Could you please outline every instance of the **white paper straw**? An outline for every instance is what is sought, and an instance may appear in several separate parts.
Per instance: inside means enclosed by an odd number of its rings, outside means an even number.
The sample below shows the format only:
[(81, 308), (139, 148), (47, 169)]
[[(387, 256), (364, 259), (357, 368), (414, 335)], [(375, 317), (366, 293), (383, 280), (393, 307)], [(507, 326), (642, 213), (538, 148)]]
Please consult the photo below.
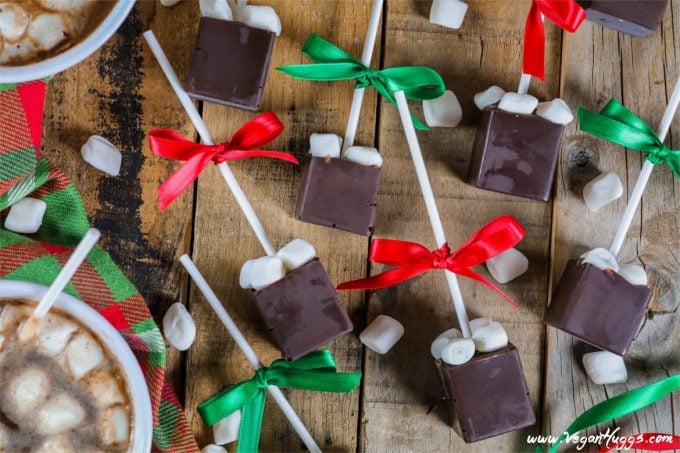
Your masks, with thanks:
[[(378, 29), (381, 17), (384, 0), (374, 0), (363, 50), (361, 61), (365, 66), (370, 66), (377, 36)], [(365, 88), (356, 88), (354, 93), (349, 115), (344, 141), (343, 140), (342, 154), (350, 147), (353, 146), (355, 138), (364, 96)]]
[[(215, 144), (205, 123), (188, 95), (183, 88), (175, 72), (152, 31), (150, 30), (143, 35), (181, 103), (204, 143), (210, 145)], [(227, 185), (247, 219), (254, 233), (268, 256), (274, 256), (276, 251), (266, 233), (263, 226), (234, 175), (226, 163), (221, 163), (217, 166)]]
[(528, 94), (530, 84), (531, 80), (531, 75), (523, 73), (521, 76), (517, 92), (519, 94)]
[[(202, 275), (189, 256), (185, 254), (180, 257), (181, 263), (193, 280), (195, 284), (246, 357), (255, 370), (261, 369), (262, 365), (255, 352), (236, 325), (214, 292), (210, 287)], [(269, 393), (280, 408), (310, 452), (319, 453), (322, 451), (315, 442), (310, 433), (278, 387), (269, 384), (268, 389)]]
[[(443, 246), (446, 242), (445, 234), (422, 154), (406, 98), (403, 91), (398, 91), (394, 94), (411, 155), (435, 238), (438, 247)], [(451, 272), (447, 271), (446, 276), (454, 307), (462, 332), (465, 338), (471, 337), (471, 331), (461, 292), (456, 275)]]
[[(610, 251), (615, 257), (619, 254), (646, 187), (655, 165), (646, 159), (637, 180), (621, 220), (617, 228), (615, 236), (610, 247)], [(665, 140), (677, 110), (680, 103), (680, 77), (676, 83), (672, 94), (659, 126), (658, 131), (658, 135), (661, 141)]]

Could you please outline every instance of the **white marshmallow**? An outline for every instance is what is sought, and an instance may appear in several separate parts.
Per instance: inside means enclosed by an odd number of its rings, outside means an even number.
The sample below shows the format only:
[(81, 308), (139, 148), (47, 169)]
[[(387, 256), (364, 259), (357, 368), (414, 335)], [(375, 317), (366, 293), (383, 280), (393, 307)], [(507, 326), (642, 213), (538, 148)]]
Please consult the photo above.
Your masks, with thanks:
[(627, 382), (627, 372), (623, 357), (612, 353), (608, 351), (598, 351), (589, 353), (583, 355), (583, 363), (586, 373), (593, 383), (600, 385), (622, 383)]
[(90, 371), (99, 365), (104, 361), (104, 353), (98, 343), (90, 334), (84, 333), (79, 333), (72, 339), (67, 348), (66, 352), (67, 362), (70, 370), (75, 379), (79, 380)]
[(529, 267), (529, 261), (520, 251), (514, 248), (510, 248), (504, 252), (486, 261), (486, 266), (493, 277), (498, 283), (504, 284), (511, 281), (525, 273)]
[(25, 305), (6, 305), (0, 313), (0, 332), (4, 331), (8, 331), (8, 333), (13, 334), (19, 326), (22, 321), (30, 315), (29, 307)]
[(507, 92), (501, 99), (498, 105), (498, 108), (505, 111), (513, 113), (529, 115), (533, 113), (538, 104), (538, 99), (533, 96), (526, 94), (522, 94), (511, 92)]
[(503, 89), (497, 86), (491, 86), (486, 90), (482, 92), (478, 93), (474, 96), (474, 102), (477, 107), (481, 110), (485, 109), (485, 108), (498, 103), (503, 97), (506, 93)]
[(474, 356), (475, 350), (475, 342), (469, 338), (457, 338), (450, 341), (441, 351), (441, 357), (444, 362), (450, 365), (460, 365), (466, 363)]
[(31, 55), (35, 55), (37, 51), (35, 44), (26, 36), (15, 43), (5, 42), (3, 47), (0, 44), (0, 49), (2, 49), (2, 53), (0, 53), (0, 65), (12, 61), (20, 61), (28, 59)]
[(492, 323), (493, 322), (491, 318), (480, 317), (469, 321), (470, 328), (472, 333), (473, 333), (478, 329), (482, 327), (484, 327)]
[(55, 356), (61, 353), (65, 348), (72, 335), (78, 328), (76, 324), (61, 316), (48, 313), (41, 323), (39, 328), (38, 337), (38, 346), (41, 351), (49, 356)]
[(239, 284), (241, 288), (246, 289), (252, 289), (252, 286), (250, 282), (250, 273), (252, 265), (255, 260), (247, 260), (243, 265), (240, 271), (239, 278)]
[(40, 446), (34, 453), (52, 453), (56, 452), (63, 453), (75, 453), (75, 450), (70, 442), (66, 436), (61, 435), (61, 436), (52, 437), (45, 440)]
[(97, 169), (113, 176), (119, 176), (122, 160), (122, 155), (118, 149), (110, 142), (101, 136), (95, 135), (90, 137), (81, 149), (81, 154), (84, 160)]
[(508, 337), (505, 330), (500, 323), (494, 321), (487, 325), (479, 328), (472, 334), (472, 338), (475, 344), (476, 348), (480, 352), (491, 352), (506, 347), (508, 344)]
[(0, 40), (1, 42), (3, 37), (6, 41), (15, 41), (22, 37), (26, 30), (29, 24), (29, 17), (25, 10), (17, 3), (0, 3)]
[(87, 4), (88, 0), (37, 0), (44, 8), (52, 10), (72, 13), (76, 12), (81, 9)]
[(452, 340), (458, 338), (462, 338), (462, 333), (457, 328), (452, 328), (440, 334), (432, 343), (431, 346), (431, 352), (432, 356), (436, 359), (441, 359), (441, 353), (443, 348)]
[(362, 331), (359, 337), (361, 342), (367, 347), (378, 354), (386, 354), (400, 339), (404, 333), (404, 329), (403, 325), (393, 318), (386, 315), (378, 315), (368, 327)]
[(238, 439), (241, 419), (241, 410), (235, 412), (213, 425), (213, 435), (215, 444), (220, 445), (230, 444)]
[(383, 159), (382, 157), (376, 148), (359, 146), (353, 146), (346, 149), (344, 156), (346, 159), (365, 166), (370, 166), (381, 167), (383, 163)]
[(430, 22), (434, 24), (450, 28), (457, 29), (461, 27), (463, 21), (468, 8), (467, 4), (459, 0), (433, 0), (429, 18)]
[(599, 211), (602, 207), (619, 198), (623, 195), (623, 186), (621, 181), (616, 173), (611, 171), (601, 174), (586, 184), (583, 189), (583, 198), (589, 210), (593, 212)]
[(212, 444), (208, 444), (210, 445), (207, 445), (201, 449), (201, 453), (227, 453), (227, 450), (223, 447), (218, 445)]
[(287, 272), (290, 272), (308, 263), (316, 257), (316, 252), (313, 246), (309, 243), (301, 239), (295, 239), (289, 243), (277, 252), (276, 256), (281, 259)]
[(270, 31), (274, 33), (278, 36), (281, 34), (282, 28), (280, 19), (273, 8), (269, 6), (246, 5), (244, 9), (240, 13), (238, 19), (250, 26)]
[(573, 121), (574, 117), (569, 107), (564, 100), (557, 98), (551, 101), (539, 103), (536, 109), (536, 115), (557, 124), (566, 125)]
[(263, 257), (252, 261), (250, 269), (248, 280), (253, 289), (259, 290), (285, 277), (286, 273), (283, 261), (277, 257)]
[(607, 250), (603, 248), (596, 248), (582, 254), (580, 258), (583, 262), (589, 263), (597, 267), (602, 270), (612, 269), (614, 272), (618, 272), (619, 267), (615, 257)]
[(462, 108), (455, 94), (451, 90), (446, 90), (444, 94), (439, 98), (423, 101), (423, 110), (426, 124), (431, 127), (454, 127), (458, 126), (462, 119)]
[(46, 435), (60, 434), (75, 428), (82, 422), (85, 416), (85, 411), (78, 401), (73, 397), (67, 393), (59, 393), (48, 400), (39, 410), (37, 414), (37, 430), (39, 434)]
[(35, 411), (37, 407), (41, 405), (49, 393), (50, 379), (46, 372), (40, 368), (33, 366), (26, 368), (16, 375), (16, 376), (3, 391), (4, 397), (8, 403), (5, 409), (11, 415), (22, 417)]
[(27, 197), (20, 200), (11, 206), (10, 210), (5, 220), (4, 226), (8, 230), (24, 234), (32, 234), (38, 231), (42, 224), (47, 205), (43, 200)]
[(104, 410), (99, 421), (99, 436), (105, 445), (114, 445), (124, 442), (130, 438), (130, 423), (127, 411), (121, 407), (115, 407)]
[(185, 351), (189, 349), (193, 343), (196, 335), (196, 327), (191, 315), (183, 304), (179, 303), (174, 303), (167, 311), (163, 318), (163, 332), (166, 339), (171, 345), (180, 351)]
[(51, 50), (64, 40), (65, 36), (68, 34), (66, 25), (64, 23), (60, 14), (52, 13), (44, 13), (32, 18), (28, 28), (28, 35), (40, 50)]
[(199, 7), (202, 16), (216, 19), (232, 21), (233, 19), (233, 15), (232, 10), (227, 0), (199, 0)]
[(341, 153), (342, 139), (341, 137), (335, 134), (323, 133), (313, 133), (310, 137), (310, 148), (309, 152), (312, 156), (317, 157), (324, 158), (328, 157), (333, 158), (339, 158)]
[(117, 404), (125, 403), (125, 396), (121, 389), (119, 382), (111, 371), (103, 369), (97, 370), (91, 373), (83, 379), (83, 385), (87, 390), (94, 401), (96, 406), (101, 409)]
[(626, 280), (633, 285), (642, 286), (647, 286), (648, 282), (647, 274), (645, 270), (642, 266), (630, 264), (620, 264), (617, 273)]
[(163, 6), (170, 7), (174, 6), (175, 5), (181, 1), (182, 0), (160, 0), (160, 2)]

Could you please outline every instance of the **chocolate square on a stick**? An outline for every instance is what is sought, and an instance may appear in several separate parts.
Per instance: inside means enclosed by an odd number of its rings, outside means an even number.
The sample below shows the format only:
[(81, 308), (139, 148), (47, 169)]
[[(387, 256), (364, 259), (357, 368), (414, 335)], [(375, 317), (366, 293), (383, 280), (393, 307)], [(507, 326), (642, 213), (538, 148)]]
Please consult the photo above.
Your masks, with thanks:
[(353, 327), (345, 309), (344, 309), (323, 265), (316, 259), (287, 274), (283, 278), (264, 288), (252, 293), (256, 306), (277, 344), (287, 360), (294, 360), (351, 331)]
[(550, 199), (564, 126), (549, 121), (535, 115), (527, 115), (507, 112), (493, 107), (488, 107), (482, 111), (482, 117), (473, 148), (468, 177), (471, 184), (479, 188), (518, 196), (535, 200), (546, 201)]
[(646, 286), (635, 286), (611, 270), (602, 270), (590, 264), (570, 259), (555, 290), (552, 301), (546, 312), (544, 320), (547, 324), (570, 334), (597, 347), (619, 355), (625, 354), (642, 322), (651, 296), (651, 290)]
[(379, 167), (366, 166), (345, 159), (312, 157), (304, 170), (297, 206), (297, 215), (300, 220), (367, 236), (371, 234), (375, 223), (377, 200), (381, 171)]
[(270, 31), (250, 26), (240, 22), (201, 17), (199, 26), (195, 49), (186, 78), (185, 88), (189, 96), (198, 99), (252, 111), (256, 111), (260, 109), (276, 35)]
[(657, 29), (662, 20), (669, 0), (576, 0), (586, 11), (588, 20), (618, 31), (635, 36), (645, 36)]
[(518, 352), (514, 345), (510, 344), (505, 348), (489, 353), (478, 353), (467, 363), (460, 365), (449, 365), (440, 360), (435, 362), (444, 390), (454, 427), (466, 442), (471, 443), (527, 427), (533, 425), (536, 421)]

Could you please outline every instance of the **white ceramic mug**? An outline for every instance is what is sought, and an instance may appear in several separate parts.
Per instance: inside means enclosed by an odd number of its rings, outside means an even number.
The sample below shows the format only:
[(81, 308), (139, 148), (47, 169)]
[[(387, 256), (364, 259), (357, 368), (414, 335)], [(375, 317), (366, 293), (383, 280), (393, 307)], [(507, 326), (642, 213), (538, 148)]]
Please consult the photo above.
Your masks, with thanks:
[[(138, 362), (125, 340), (111, 324), (95, 310), (83, 302), (63, 292), (57, 299), (56, 306), (88, 327), (108, 348), (122, 368), (125, 373), (132, 404), (133, 414), (133, 423), (131, 445), (130, 451), (137, 453), (150, 452), (152, 444), (153, 424), (152, 411), (149, 391), (141, 369)], [(0, 297), (17, 298), (26, 298), (36, 300), (40, 300), (48, 288), (44, 286), (22, 281), (0, 280)]]
[(25, 65), (15, 66), (0, 66), (0, 83), (17, 83), (37, 80), (54, 75), (80, 62), (89, 56), (102, 46), (116, 31), (127, 17), (134, 5), (135, 0), (117, 0), (115, 5), (104, 19), (90, 35), (72, 47), (49, 58)]

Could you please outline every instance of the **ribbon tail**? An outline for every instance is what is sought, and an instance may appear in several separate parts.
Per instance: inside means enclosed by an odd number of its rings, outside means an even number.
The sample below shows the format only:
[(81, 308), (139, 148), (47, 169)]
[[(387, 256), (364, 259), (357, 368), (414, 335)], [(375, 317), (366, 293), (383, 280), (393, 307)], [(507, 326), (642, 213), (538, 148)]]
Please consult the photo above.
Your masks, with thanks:
[(214, 156), (214, 153), (207, 152), (196, 155), (188, 160), (174, 173), (158, 188), (159, 205), (161, 210), (165, 210), (185, 189), (195, 181)]
[(467, 268), (465, 269), (457, 270), (454, 273), (470, 278), (488, 287), (496, 292), (500, 295), (510, 303), (516, 308), (519, 308), (519, 305), (511, 298), (505, 293), (497, 287), (471, 269)]
[(397, 284), (421, 274), (431, 269), (431, 265), (424, 263), (417, 263), (419, 264), (402, 266), (371, 277), (342, 283), (337, 286), (336, 290), (376, 290)]
[(544, 66), (545, 52), (545, 34), (543, 21), (540, 11), (534, 2), (527, 17), (525, 28), (525, 33), (523, 53), (523, 73), (531, 75), (538, 78), (543, 82), (545, 79), (545, 70)]
[(255, 398), (254, 398), (241, 409), (241, 422), (237, 450), (238, 453), (257, 453), (259, 448), (259, 444), (266, 400), (266, 390), (262, 389)]

